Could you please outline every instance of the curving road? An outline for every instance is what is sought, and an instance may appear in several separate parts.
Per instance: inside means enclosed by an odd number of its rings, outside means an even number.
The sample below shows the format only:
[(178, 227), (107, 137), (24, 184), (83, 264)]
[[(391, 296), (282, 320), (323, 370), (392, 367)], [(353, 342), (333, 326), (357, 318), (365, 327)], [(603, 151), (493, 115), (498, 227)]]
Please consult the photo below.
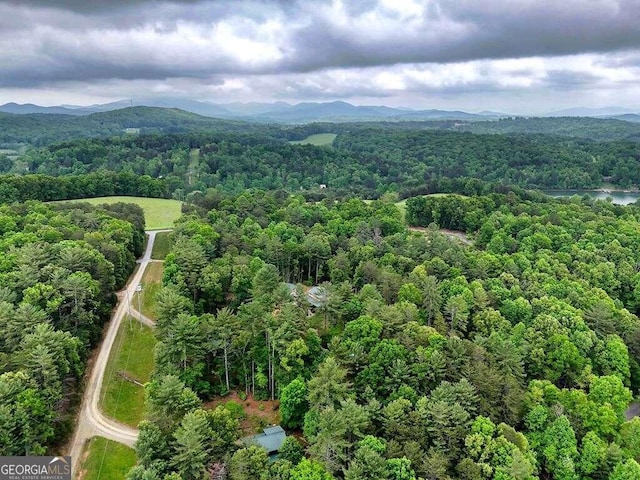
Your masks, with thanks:
[[(98, 435), (132, 447), (138, 436), (138, 430), (122, 424), (103, 415), (99, 408), (99, 401), (106, 365), (120, 325), (128, 310), (128, 300), (132, 299), (137, 286), (141, 281), (146, 267), (151, 260), (151, 254), (155, 240), (156, 233), (170, 230), (147, 231), (149, 237), (145, 252), (142, 258), (138, 261), (139, 267), (135, 274), (131, 277), (125, 289), (118, 293), (118, 302), (113, 316), (95, 361), (86, 386), (77, 425), (68, 454), (72, 456), (73, 474), (75, 478), (81, 462), (81, 456), (84, 445), (91, 437)], [(155, 325), (152, 320), (131, 308), (131, 314), (150, 326)]]

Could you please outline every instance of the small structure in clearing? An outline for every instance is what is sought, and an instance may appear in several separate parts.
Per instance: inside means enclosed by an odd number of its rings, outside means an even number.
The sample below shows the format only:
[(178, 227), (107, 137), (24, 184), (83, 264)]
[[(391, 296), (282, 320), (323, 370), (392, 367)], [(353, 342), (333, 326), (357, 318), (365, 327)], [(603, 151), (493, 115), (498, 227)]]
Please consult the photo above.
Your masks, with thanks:
[(269, 456), (277, 454), (286, 439), (286, 433), (281, 426), (275, 424), (275, 426), (264, 428), (263, 433), (255, 435), (250, 437), (246, 437), (243, 442), (248, 445), (257, 445), (263, 447), (267, 452)]
[[(321, 308), (325, 306), (328, 300), (326, 290), (321, 286), (314, 286), (308, 289), (302, 287), (304, 291), (304, 298), (311, 308), (308, 309), (307, 315), (312, 316), (315, 309)], [(298, 293), (297, 286), (292, 283), (285, 283), (293, 299), (297, 299)]]

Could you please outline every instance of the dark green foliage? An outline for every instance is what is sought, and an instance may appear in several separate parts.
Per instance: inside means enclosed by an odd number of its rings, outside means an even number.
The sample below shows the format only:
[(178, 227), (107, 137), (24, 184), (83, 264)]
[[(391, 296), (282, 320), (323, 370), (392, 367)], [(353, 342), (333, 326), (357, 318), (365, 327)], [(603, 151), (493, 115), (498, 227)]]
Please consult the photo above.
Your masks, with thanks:
[(55, 442), (63, 441), (71, 419), (70, 402), (82, 377), (88, 350), (98, 339), (105, 321), (110, 315), (116, 287), (120, 287), (133, 269), (144, 240), (144, 221), (140, 222), (137, 211), (120, 206), (112, 210), (87, 206), (54, 206), (33, 202), (0, 206), (0, 343), (0, 455), (41, 455)]
[[(429, 124), (398, 123), (392, 125), (358, 124), (348, 129), (338, 125), (327, 127), (339, 133), (332, 148), (289, 144), (284, 138), (297, 135), (286, 128), (222, 122), (202, 117), (180, 119), (180, 124), (153, 121), (154, 113), (189, 116), (185, 113), (149, 109), (135, 116), (135, 108), (109, 114), (132, 124), (147, 122), (152, 128), (143, 129), (143, 134), (161, 130), (193, 132), (74, 140), (27, 151), (9, 166), (9, 172), (51, 175), (65, 180), (39, 179), (33, 198), (52, 200), (53, 191), (41, 192), (44, 187), (55, 185), (55, 199), (112, 194), (123, 194), (160, 197), (171, 195), (178, 199), (192, 201), (206, 209), (219, 207), (224, 192), (238, 194), (249, 188), (296, 191), (303, 190), (309, 198), (320, 199), (335, 195), (343, 197), (355, 194), (377, 199), (387, 192), (398, 193), (402, 198), (434, 192), (456, 192), (470, 196), (511, 190), (507, 185), (529, 188), (600, 188), (605, 177), (618, 186), (627, 188), (639, 183), (637, 142), (640, 138), (639, 127), (633, 123), (590, 119), (545, 119), (541, 121), (546, 127), (554, 122), (575, 123), (565, 132), (582, 138), (568, 138), (546, 135), (492, 135), (454, 131), (442, 131)], [(11, 181), (3, 180), (8, 185), (0, 190), (0, 199), (17, 199), (29, 194)], [(518, 122), (505, 120), (500, 122), (481, 122), (463, 126), (478, 132)], [(325, 250), (317, 235), (307, 240), (318, 247), (311, 257), (320, 268)], [(599, 126), (622, 132), (597, 136)], [(198, 151), (197, 171), (190, 173), (192, 155)], [(112, 175), (111, 182), (94, 182), (95, 176)], [(204, 134), (198, 123), (211, 123), (212, 127)], [(382, 229), (394, 228), (394, 224), (383, 224)], [(585, 138), (604, 140), (599, 143)], [(330, 188), (321, 190), (321, 183)]]
[(159, 198), (168, 196), (166, 181), (145, 175), (136, 175), (129, 172), (116, 172), (102, 171), (100, 172), (55, 177), (41, 174), (31, 175), (0, 175), (0, 202), (4, 203), (23, 202), (30, 200), (49, 201), (75, 199), (116, 195), (153, 197)]
[(289, 461), (292, 465), (296, 465), (302, 460), (304, 453), (304, 449), (300, 442), (296, 438), (292, 436), (288, 436), (285, 440), (279, 451), (279, 458)]

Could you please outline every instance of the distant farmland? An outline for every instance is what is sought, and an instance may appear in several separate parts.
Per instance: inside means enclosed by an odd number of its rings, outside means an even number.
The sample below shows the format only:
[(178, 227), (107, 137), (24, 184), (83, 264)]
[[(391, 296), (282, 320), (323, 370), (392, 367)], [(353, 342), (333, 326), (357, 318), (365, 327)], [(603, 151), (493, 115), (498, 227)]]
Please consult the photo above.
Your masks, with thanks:
[(64, 201), (65, 203), (72, 202), (86, 202), (94, 205), (105, 204), (111, 204), (120, 202), (137, 204), (144, 210), (145, 216), (146, 229), (153, 230), (168, 228), (172, 228), (175, 220), (179, 218), (181, 214), (181, 208), (182, 202), (176, 200), (138, 197), (116, 196), (110, 196), (108, 197), (99, 197)]
[(330, 146), (333, 142), (337, 135), (338, 134), (326, 133), (321, 134), (313, 134), (302, 140), (289, 142), (289, 143), (299, 145), (304, 145), (309, 144), (319, 146)]

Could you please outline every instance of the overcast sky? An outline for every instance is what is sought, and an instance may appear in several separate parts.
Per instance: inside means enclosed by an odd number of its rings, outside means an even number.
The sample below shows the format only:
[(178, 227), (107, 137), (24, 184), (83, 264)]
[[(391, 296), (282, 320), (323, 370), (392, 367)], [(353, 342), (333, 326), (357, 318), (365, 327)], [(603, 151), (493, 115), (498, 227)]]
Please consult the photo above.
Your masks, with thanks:
[(539, 113), (575, 106), (600, 107), (614, 105), (640, 110), (640, 0), (261, 0), (251, 1), (233, 0), (0, 0), (0, 103), (89, 104), (146, 96), (182, 97), (219, 103), (238, 101), (321, 101), (342, 100), (360, 104), (431, 108), (504, 111), (510, 113)]

